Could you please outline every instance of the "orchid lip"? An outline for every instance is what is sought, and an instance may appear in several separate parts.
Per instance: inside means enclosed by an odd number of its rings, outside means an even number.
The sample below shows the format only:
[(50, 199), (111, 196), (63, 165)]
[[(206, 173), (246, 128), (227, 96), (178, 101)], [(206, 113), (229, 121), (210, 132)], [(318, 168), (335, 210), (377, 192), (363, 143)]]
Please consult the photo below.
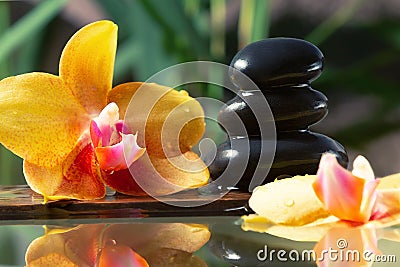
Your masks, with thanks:
[(145, 149), (138, 146), (136, 141), (137, 139), (137, 134), (122, 134), (122, 141), (116, 144), (110, 146), (102, 147), (96, 147), (96, 153), (97, 159), (101, 168), (106, 171), (116, 171), (127, 168), (135, 161), (145, 153)]
[(101, 168), (106, 171), (116, 171), (127, 168), (144, 153), (145, 149), (138, 146), (137, 141), (137, 133), (133, 135), (123, 121), (119, 120), (119, 109), (117, 105), (112, 102), (103, 109), (97, 118), (93, 119), (90, 126), (90, 132), (93, 145), (94, 146), (97, 159)]

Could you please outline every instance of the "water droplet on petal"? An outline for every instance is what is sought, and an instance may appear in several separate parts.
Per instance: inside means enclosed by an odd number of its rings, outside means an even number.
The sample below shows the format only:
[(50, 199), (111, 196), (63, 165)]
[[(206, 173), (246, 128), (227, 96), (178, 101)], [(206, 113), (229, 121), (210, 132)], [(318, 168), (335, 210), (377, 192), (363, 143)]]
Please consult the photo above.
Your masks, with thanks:
[(288, 199), (290, 200), (286, 200), (284, 204), (286, 205), (284, 206), (290, 207), (294, 205), (295, 203), (293, 199)]
[[(116, 192), (117, 191), (113, 189), (108, 186), (106, 186), (106, 196), (113, 196)], [(112, 174), (111, 172), (110, 175)]]
[(106, 239), (105, 246), (105, 247), (108, 246), (115, 246), (117, 244), (116, 240), (112, 239), (108, 239), (107, 241)]

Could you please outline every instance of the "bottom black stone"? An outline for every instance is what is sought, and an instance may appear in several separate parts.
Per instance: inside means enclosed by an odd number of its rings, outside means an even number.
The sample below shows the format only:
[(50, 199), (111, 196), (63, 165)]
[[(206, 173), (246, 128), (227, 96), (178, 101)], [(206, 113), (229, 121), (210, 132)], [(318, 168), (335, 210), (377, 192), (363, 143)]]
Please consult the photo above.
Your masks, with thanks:
[[(348, 162), (347, 154), (343, 146), (336, 141), (324, 135), (308, 131), (291, 131), (289, 132), (278, 132), (277, 137), (276, 150), (272, 165), (259, 161), (262, 143), (259, 137), (249, 137), (250, 151), (248, 158), (245, 150), (241, 149), (233, 149), (230, 140), (218, 146), (216, 156), (209, 167), (210, 174), (212, 179), (216, 180), (225, 172), (232, 176), (242, 174), (240, 180), (234, 186), (235, 180), (239, 177), (232, 177), (231, 181), (223, 182), (222, 187), (234, 187), (241, 191), (252, 191), (253, 187), (261, 184), (252, 185), (249, 189), (250, 183), (257, 168), (266, 175), (263, 183), (270, 182), (278, 178), (288, 177), (297, 175), (316, 174), (321, 156), (324, 152), (330, 152), (336, 154), (338, 161), (343, 167), (347, 168)], [(239, 166), (245, 166), (244, 174), (243, 169)], [(227, 172), (228, 164), (230, 164), (229, 170)]]

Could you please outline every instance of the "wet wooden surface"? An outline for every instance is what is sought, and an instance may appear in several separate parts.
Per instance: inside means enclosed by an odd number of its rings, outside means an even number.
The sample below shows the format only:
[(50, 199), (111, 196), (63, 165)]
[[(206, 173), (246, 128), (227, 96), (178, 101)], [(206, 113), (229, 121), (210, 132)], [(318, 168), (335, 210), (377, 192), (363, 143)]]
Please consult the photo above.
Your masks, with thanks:
[[(208, 204), (203, 204), (216, 196), (206, 196), (197, 194), (197, 191), (193, 191), (183, 192), (170, 196), (161, 197), (157, 200), (151, 197), (136, 197), (117, 194), (106, 197), (102, 199), (91, 201), (78, 201), (74, 200), (62, 201), (54, 201), (43, 204), (43, 197), (35, 193), (26, 186), (0, 186), (0, 221), (15, 220), (26, 220), (71, 219), (94, 218), (131, 218), (150, 217), (205, 216), (238, 216), (248, 213), (247, 204), (250, 195), (246, 193), (230, 192), (222, 197)], [(162, 202), (165, 201), (170, 204)]]

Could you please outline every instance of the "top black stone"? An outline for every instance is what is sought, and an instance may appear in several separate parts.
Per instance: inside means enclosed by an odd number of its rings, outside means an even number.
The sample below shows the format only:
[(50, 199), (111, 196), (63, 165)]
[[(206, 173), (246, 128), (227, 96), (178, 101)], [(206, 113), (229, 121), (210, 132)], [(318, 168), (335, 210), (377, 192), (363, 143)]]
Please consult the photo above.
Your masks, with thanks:
[(249, 84), (245, 82), (235, 69), (247, 75), (261, 90), (271, 87), (276, 87), (301, 84), (309, 83), (319, 77), (322, 71), (324, 58), (322, 53), (315, 45), (303, 40), (292, 38), (270, 38), (249, 44), (236, 54), (231, 63), (232, 70), (230, 74), (233, 82), (240, 88), (244, 90), (253, 88), (246, 88)]

